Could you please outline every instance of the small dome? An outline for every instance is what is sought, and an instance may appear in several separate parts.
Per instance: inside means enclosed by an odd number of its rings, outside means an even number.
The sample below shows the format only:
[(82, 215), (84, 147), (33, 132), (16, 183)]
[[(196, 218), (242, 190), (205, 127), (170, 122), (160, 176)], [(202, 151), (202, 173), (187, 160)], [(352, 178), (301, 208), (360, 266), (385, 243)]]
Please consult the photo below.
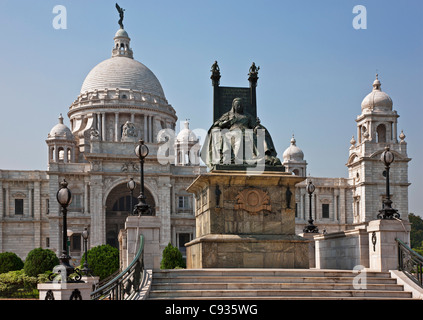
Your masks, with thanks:
[(189, 128), (189, 123), (190, 122), (186, 121), (184, 123), (184, 129), (183, 129), (178, 133), (177, 138), (176, 137), (177, 142), (197, 142), (198, 140), (195, 134)]
[(48, 139), (56, 139), (71, 140), (75, 139), (71, 131), (67, 126), (63, 124), (63, 118), (61, 114), (59, 118), (59, 123), (57, 124), (53, 127), (48, 135)]
[(127, 32), (123, 29), (120, 29), (116, 32), (115, 37), (124, 37), (129, 38), (129, 36)]
[(296, 145), (296, 141), (294, 137), (294, 135), (291, 140), (291, 145), (284, 151), (283, 156), (283, 160), (286, 161), (303, 161), (304, 159), (304, 154), (302, 150), (298, 147)]
[(376, 75), (376, 79), (373, 83), (373, 88), (372, 92), (367, 95), (363, 100), (361, 105), (362, 111), (366, 110), (377, 111), (392, 111), (393, 104), (392, 100), (389, 95), (381, 91), (381, 84), (378, 78), (378, 75)]

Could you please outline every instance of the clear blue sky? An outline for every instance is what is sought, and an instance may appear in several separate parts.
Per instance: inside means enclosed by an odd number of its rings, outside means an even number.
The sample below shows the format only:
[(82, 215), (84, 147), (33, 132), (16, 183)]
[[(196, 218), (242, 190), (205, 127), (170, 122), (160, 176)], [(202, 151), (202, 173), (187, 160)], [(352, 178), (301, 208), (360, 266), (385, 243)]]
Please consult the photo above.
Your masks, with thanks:
[[(270, 131), (280, 157), (287, 146), (293, 133), (308, 162), (308, 171), (312, 176), (333, 177), (347, 177), (346, 165), (350, 138), (356, 134), (356, 118), (361, 112), (360, 102), (371, 91), (376, 69), (382, 84), (382, 89), (390, 95), (400, 116), (398, 130), (404, 130), (411, 160), (409, 168), (410, 211), (423, 214), (419, 198), (423, 190), (423, 84), (423, 1), (347, 1), (287, 1), (183, 0), (139, 1), (119, 0), (120, 6), (126, 9), (124, 25), (130, 36), (135, 59), (142, 62), (154, 72), (160, 81), (170, 104), (174, 107), (180, 120), (190, 119), (191, 128), (209, 129), (212, 119), (212, 91), (209, 66), (216, 60), (220, 63), (222, 86), (248, 86), (247, 73), (253, 60), (260, 68), (258, 86), (258, 114), (262, 122)], [(0, 169), (43, 170), (47, 169), (47, 150), (45, 141), (59, 114), (66, 115), (70, 105), (78, 95), (84, 78), (96, 64), (110, 57), (114, 35), (119, 27), (115, 1), (95, 0), (86, 1), (66, 0), (56, 1), (2, 0), (0, 14), (2, 37), (0, 44), (0, 76), (1, 112), (0, 123)], [(55, 16), (52, 12), (54, 5), (64, 5), (67, 10), (67, 30), (55, 30), (51, 24)], [(364, 5), (367, 10), (367, 30), (355, 30), (351, 22), (356, 15), (352, 11), (355, 5)]]

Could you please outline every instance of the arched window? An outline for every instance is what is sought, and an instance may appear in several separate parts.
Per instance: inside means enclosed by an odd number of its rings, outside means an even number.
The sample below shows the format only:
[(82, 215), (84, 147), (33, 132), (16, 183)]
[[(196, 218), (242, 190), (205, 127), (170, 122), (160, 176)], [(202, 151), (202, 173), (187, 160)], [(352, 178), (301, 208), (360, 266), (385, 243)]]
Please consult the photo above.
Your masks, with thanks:
[(65, 156), (65, 153), (63, 148), (59, 148), (58, 151), (58, 156), (59, 160), (58, 158), (59, 161), (63, 161)]
[[(112, 211), (128, 211), (132, 212), (133, 208), (131, 208), (131, 206), (130, 195), (126, 196), (124, 196), (120, 198), (114, 203)], [(133, 197), (132, 200), (132, 205), (134, 205), (138, 203), (138, 201), (136, 197)]]
[(384, 124), (379, 124), (377, 127), (376, 131), (377, 135), (377, 141), (378, 143), (382, 143), (386, 142), (386, 128)]

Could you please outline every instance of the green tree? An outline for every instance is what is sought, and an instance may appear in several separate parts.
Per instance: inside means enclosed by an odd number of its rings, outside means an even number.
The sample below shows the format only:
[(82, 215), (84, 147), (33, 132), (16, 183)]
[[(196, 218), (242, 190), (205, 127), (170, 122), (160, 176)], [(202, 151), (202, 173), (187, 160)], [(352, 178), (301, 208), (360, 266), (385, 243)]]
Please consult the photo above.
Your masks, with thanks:
[[(107, 244), (94, 247), (87, 251), (88, 258), (87, 262), (91, 271), (93, 275), (98, 276), (100, 280), (106, 278), (111, 275), (119, 269), (119, 250)], [(80, 268), (82, 269), (85, 261), (85, 253), (81, 260), (81, 264)]]
[(412, 213), (410, 213), (409, 216), (409, 220), (411, 224), (410, 238), (411, 246), (412, 249), (416, 249), (420, 248), (423, 249), (423, 221), (422, 217), (419, 216)]
[(164, 249), (160, 266), (161, 269), (170, 269), (181, 268), (185, 268), (186, 265), (181, 253), (178, 248), (174, 247), (173, 247), (170, 242), (167, 247)]
[(58, 258), (53, 251), (48, 249), (37, 248), (30, 251), (27, 256), (24, 263), (24, 268), (25, 274), (32, 277), (36, 277), (41, 274), (47, 271), (52, 271), (54, 267), (60, 263)]
[(21, 258), (14, 253), (10, 252), (2, 252), (4, 253), (0, 253), (0, 274), (2, 273), (6, 273), (10, 271), (12, 271), (21, 270), (24, 266), (24, 264)]

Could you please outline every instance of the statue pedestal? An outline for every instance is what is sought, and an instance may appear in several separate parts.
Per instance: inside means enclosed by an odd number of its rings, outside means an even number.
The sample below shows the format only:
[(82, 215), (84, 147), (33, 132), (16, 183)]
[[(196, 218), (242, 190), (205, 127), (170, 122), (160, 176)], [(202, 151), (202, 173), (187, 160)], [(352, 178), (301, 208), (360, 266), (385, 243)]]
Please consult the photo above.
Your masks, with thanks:
[(195, 194), (196, 204), (196, 238), (187, 244), (187, 268), (309, 268), (309, 241), (295, 234), (295, 184), (305, 179), (282, 172), (266, 172), (255, 175), (247, 175), (245, 171), (214, 170), (209, 173), (201, 175), (195, 180), (187, 190)]

